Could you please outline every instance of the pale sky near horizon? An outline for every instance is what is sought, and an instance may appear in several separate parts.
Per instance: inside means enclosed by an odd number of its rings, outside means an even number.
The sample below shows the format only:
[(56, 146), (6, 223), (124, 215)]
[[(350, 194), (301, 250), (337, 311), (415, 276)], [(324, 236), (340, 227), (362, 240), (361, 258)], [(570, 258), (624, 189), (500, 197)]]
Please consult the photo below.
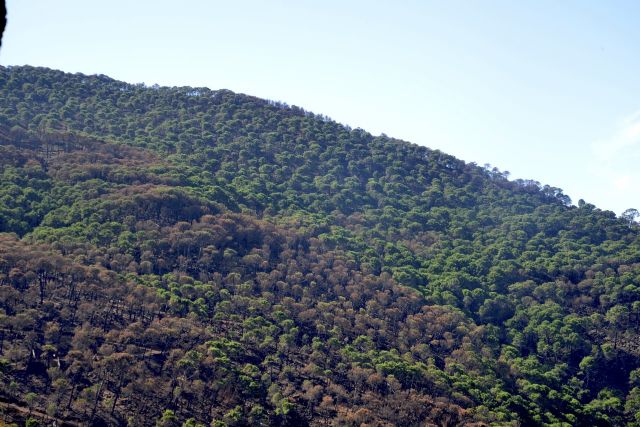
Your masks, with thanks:
[(165, 1), (7, 0), (8, 22), (0, 52), (0, 65), (32, 65), (88, 74), (103, 74), (132, 83), (222, 88), (285, 102), (328, 116), (339, 122), (441, 150), (469, 162), (486, 163), (511, 172), (511, 178), (533, 179), (563, 189), (575, 204), (580, 198), (618, 214), (631, 207), (640, 209), (640, 24), (640, 1), (543, 0), (526, 2), (505, 0), (467, 1), (242, 1)]

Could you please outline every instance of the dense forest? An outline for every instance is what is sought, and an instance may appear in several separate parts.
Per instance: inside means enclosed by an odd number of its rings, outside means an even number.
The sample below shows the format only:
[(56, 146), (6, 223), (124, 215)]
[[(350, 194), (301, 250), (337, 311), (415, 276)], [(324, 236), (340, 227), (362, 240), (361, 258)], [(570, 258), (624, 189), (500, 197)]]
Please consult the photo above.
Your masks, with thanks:
[(560, 189), (531, 180), (509, 180), (508, 172), (464, 162), (439, 151), (342, 125), (297, 107), (222, 90), (126, 84), (101, 75), (90, 76), (25, 66), (0, 69), (0, 425), (231, 426), (640, 426), (640, 231), (633, 208), (619, 217), (580, 199), (575, 206)]

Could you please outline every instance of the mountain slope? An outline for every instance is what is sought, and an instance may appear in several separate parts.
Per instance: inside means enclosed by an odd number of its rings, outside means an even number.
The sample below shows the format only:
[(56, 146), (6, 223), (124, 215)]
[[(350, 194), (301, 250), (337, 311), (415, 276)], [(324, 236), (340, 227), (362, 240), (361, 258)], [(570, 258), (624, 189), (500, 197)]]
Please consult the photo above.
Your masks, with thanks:
[(2, 237), (0, 273), (3, 381), (11, 386), (1, 394), (3, 401), (46, 409), (58, 417), (111, 424), (183, 423), (189, 417), (200, 423), (310, 425), (399, 425), (488, 423), (498, 425), (638, 425), (640, 406), (640, 243), (637, 226), (582, 201), (574, 208), (561, 190), (531, 181), (510, 181), (501, 172), (467, 164), (441, 152), (344, 126), (302, 110), (226, 91), (129, 85), (103, 76), (72, 75), (39, 67), (0, 68), (0, 232), (18, 233)]

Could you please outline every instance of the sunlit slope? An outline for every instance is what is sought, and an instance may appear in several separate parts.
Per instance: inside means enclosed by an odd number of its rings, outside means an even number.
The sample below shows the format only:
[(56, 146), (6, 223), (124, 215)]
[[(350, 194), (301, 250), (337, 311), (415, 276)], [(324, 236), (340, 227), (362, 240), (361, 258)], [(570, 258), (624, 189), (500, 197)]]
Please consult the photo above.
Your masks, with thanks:
[(0, 68), (0, 231), (5, 233), (0, 250), (0, 319), (4, 331), (0, 374), (10, 387), (0, 393), (3, 402), (49, 410), (60, 418), (98, 423), (180, 425), (189, 418), (201, 423), (307, 425), (400, 425), (485, 423), (500, 425), (637, 425), (640, 406), (640, 280), (638, 227), (580, 200), (576, 208), (561, 190), (532, 181), (508, 181), (507, 174), (463, 162), (441, 152), (342, 125), (303, 110), (220, 89), (147, 87), (122, 83), (103, 76), (73, 75), (37, 67)]

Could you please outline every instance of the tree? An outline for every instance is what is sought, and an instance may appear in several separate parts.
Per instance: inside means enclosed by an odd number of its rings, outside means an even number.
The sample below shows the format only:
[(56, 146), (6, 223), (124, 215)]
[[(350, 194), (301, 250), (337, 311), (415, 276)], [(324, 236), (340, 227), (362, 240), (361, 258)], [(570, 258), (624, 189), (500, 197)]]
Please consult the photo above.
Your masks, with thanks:
[(160, 418), (156, 421), (156, 427), (180, 427), (180, 424), (173, 410), (165, 409)]
[(630, 225), (637, 224), (637, 218), (640, 217), (640, 213), (637, 209), (631, 208), (626, 210), (621, 214), (621, 218), (630, 224)]

